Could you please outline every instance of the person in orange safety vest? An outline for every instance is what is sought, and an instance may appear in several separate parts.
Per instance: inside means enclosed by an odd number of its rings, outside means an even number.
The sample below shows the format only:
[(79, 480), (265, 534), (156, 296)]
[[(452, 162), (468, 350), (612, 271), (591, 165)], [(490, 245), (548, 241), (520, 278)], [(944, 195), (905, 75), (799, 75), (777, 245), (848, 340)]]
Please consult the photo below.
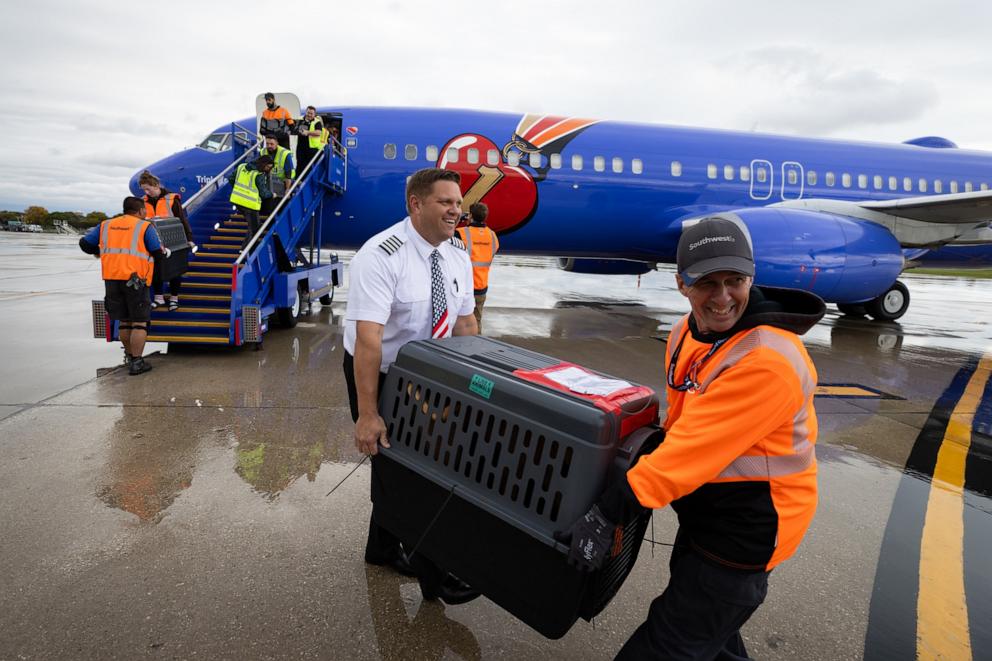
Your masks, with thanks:
[(286, 149), (290, 149), (290, 133), (295, 123), (290, 111), (276, 103), (275, 95), (270, 91), (263, 95), (266, 107), (261, 116), (260, 129), (262, 134), (272, 134), (277, 138), (278, 144)]
[(132, 376), (153, 369), (142, 357), (147, 334), (147, 324), (150, 318), (149, 286), (152, 281), (155, 257), (169, 255), (168, 249), (163, 247), (152, 223), (145, 220), (146, 208), (144, 200), (136, 197), (126, 197), (123, 203), (123, 215), (103, 221), (81, 238), (79, 244), (81, 249), (100, 258), (105, 288), (104, 305), (109, 318), (119, 322), (118, 332), (125, 351), (125, 361)]
[(475, 307), (474, 312), (479, 328), (480, 334), (482, 329), (482, 313), (488, 290), (489, 273), (493, 259), (499, 248), (499, 241), (497, 235), (485, 225), (488, 214), (488, 206), (483, 203), (474, 203), (469, 208), (471, 220), (469, 226), (459, 227), (457, 231), (469, 254), (473, 269)]
[(642, 511), (672, 505), (680, 520), (670, 561), (671, 575), (666, 591), (652, 602), (646, 619), (620, 651), (616, 659), (747, 659), (740, 628), (766, 598), (769, 571), (794, 554), (813, 518), (817, 504), (816, 419), (813, 398), (818, 375), (799, 337), (823, 317), (826, 305), (818, 296), (804, 291), (753, 286), (754, 266), (750, 235), (739, 217), (727, 212), (684, 227), (678, 246), (676, 282), (692, 311), (675, 324), (668, 338), (666, 353), (668, 407), (663, 440), (657, 448), (641, 457), (625, 476), (610, 486), (585, 516), (556, 537), (570, 545), (569, 561), (586, 571), (600, 567), (611, 552), (619, 527)]

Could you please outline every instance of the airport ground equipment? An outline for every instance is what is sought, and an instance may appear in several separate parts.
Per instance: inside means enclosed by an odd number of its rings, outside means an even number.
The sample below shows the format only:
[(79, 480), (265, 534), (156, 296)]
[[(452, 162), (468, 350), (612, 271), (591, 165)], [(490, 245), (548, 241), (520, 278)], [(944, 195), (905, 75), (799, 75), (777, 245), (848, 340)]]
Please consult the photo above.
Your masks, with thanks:
[(583, 395), (555, 382), (562, 370), (595, 375), (584, 368), (480, 336), (410, 342), (402, 347), (385, 380), (378, 404), (391, 442), (377, 458), (372, 490), (377, 522), (402, 540), (405, 548), (420, 553), (463, 580), (549, 639), (562, 637), (579, 617), (590, 619), (602, 610), (616, 593), (635, 563), (648, 521), (646, 513), (627, 523), (609, 562), (598, 572), (583, 573), (567, 564), (568, 547), (552, 537), (585, 514), (612, 480), (623, 479), (642, 451), (658, 444), (658, 398), (650, 388), (626, 384), (604, 395)]
[[(343, 266), (334, 255), (328, 260), (320, 255), (321, 224), (315, 221), (325, 200), (346, 193), (347, 151), (337, 143), (321, 151), (297, 177), (291, 189), (269, 216), (261, 216), (261, 228), (254, 237), (247, 237), (248, 224), (230, 203), (231, 177), (239, 164), (254, 157), (260, 143), (251, 144), (243, 138), (236, 140), (231, 152), (233, 161), (183, 204), (198, 248), (184, 275), (178, 310), (153, 310), (148, 338), (149, 342), (234, 345), (259, 343), (275, 318), (288, 327), (295, 325), (297, 317), (316, 299), (329, 303), (335, 287), (343, 283)], [(106, 316), (102, 300), (93, 301), (94, 336), (111, 341), (117, 340), (116, 325)], [(255, 133), (232, 123), (231, 135), (249, 136)]]
[(190, 251), (190, 247), (181, 220), (173, 217), (151, 219), (154, 225), (163, 246), (169, 249), (170, 253), (169, 257), (162, 259), (157, 266), (161, 272), (160, 276), (163, 282), (171, 280), (187, 272)]

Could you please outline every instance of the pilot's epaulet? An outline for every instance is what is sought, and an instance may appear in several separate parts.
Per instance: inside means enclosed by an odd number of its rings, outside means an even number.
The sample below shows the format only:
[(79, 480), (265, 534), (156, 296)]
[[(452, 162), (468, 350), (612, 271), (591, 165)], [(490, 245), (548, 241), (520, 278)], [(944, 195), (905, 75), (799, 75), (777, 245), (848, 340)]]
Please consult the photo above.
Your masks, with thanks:
[(466, 249), (465, 243), (456, 235), (451, 237), (450, 243), (456, 247), (462, 250)]
[(394, 235), (392, 235), (378, 245), (387, 255), (392, 255), (404, 244), (404, 240)]

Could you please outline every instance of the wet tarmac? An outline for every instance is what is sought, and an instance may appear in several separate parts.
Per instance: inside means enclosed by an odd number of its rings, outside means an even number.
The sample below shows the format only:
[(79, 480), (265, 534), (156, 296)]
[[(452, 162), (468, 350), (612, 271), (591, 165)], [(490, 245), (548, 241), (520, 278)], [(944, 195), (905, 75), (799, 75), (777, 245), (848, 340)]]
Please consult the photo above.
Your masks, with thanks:
[[(5, 326), (0, 356), (0, 659), (220, 658), (427, 659), (610, 659), (636, 627), (667, 580), (668, 547), (676, 527), (670, 509), (654, 514), (653, 535), (621, 591), (594, 623), (578, 622), (562, 640), (548, 641), (484, 598), (459, 607), (422, 601), (416, 582), (362, 561), (369, 510), (369, 470), (354, 449), (341, 369), (341, 317), (347, 290), (293, 329), (271, 331), (262, 350), (175, 350), (150, 357), (155, 371), (134, 379), (115, 367), (121, 357), (120, 348), (91, 338), (89, 300), (103, 296), (97, 261), (79, 252), (72, 238), (0, 234), (0, 318)], [(743, 631), (755, 659), (992, 658), (992, 576), (986, 556), (992, 544), (992, 330), (988, 310), (992, 281), (908, 276), (913, 304), (898, 325), (830, 315), (805, 337), (824, 393), (817, 399), (821, 501), (816, 519), (798, 554), (772, 573), (768, 598)], [(505, 258), (495, 264), (484, 323), (487, 335), (662, 390), (662, 355), (668, 327), (688, 309), (668, 270), (638, 277), (577, 275), (554, 270), (543, 258)]]

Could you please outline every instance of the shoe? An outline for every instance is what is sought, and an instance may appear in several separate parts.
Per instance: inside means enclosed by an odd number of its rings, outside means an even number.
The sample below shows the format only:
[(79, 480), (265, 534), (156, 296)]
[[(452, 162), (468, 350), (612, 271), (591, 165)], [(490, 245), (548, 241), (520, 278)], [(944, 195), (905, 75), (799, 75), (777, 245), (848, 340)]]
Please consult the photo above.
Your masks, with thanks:
[(176, 311), (179, 306), (179, 302), (177, 298), (171, 298), (168, 305), (168, 311)]
[(440, 599), (449, 605), (460, 605), (471, 601), (480, 596), (480, 592), (474, 589), (463, 581), (449, 573), (444, 578), (439, 585), (432, 585), (420, 578), (420, 587), (424, 600), (429, 601)]
[(379, 566), (389, 566), (397, 572), (405, 576), (412, 577), (417, 576), (405, 552), (401, 547), (397, 554), (387, 559), (374, 558), (366, 555), (365, 560), (367, 563)]
[(138, 375), (152, 370), (152, 365), (148, 364), (142, 357), (132, 358), (129, 368), (129, 375)]
[(124, 366), (128, 367), (130, 366), (132, 362), (132, 358), (129, 354), (125, 352), (124, 356), (124, 360), (123, 362)]

